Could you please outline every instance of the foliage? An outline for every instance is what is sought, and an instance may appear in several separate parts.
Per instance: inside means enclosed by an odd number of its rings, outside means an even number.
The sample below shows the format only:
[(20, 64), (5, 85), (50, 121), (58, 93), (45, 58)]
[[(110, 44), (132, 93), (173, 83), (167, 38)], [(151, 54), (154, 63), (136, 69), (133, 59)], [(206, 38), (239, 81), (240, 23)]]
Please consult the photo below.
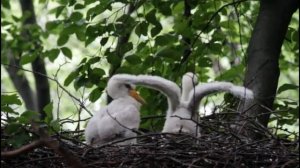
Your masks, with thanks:
[[(69, 69), (69, 74), (63, 81), (64, 86), (73, 86), (77, 92), (81, 89), (89, 89), (88, 99), (92, 102), (97, 101), (103, 93), (109, 76), (116, 73), (147, 74), (158, 75), (180, 83), (181, 76), (188, 71), (192, 71), (200, 75), (201, 82), (207, 82), (211, 80), (222, 80), (242, 84), (243, 76), (245, 69), (246, 50), (256, 18), (259, 5), (258, 1), (243, 0), (239, 1), (224, 0), (220, 1), (203, 1), (197, 0), (187, 1), (188, 5), (183, 1), (161, 1), (157, 0), (149, 1), (141, 0), (137, 1), (125, 0), (112, 1), (108, 0), (89, 0), (83, 1), (77, 0), (61, 0), (45, 2), (41, 0), (39, 4), (50, 3), (57, 4), (48, 10), (48, 15), (53, 17), (44, 25), (33, 25), (26, 27), (20, 26), (26, 15), (17, 18), (11, 10), (11, 1), (3, 0), (1, 4), (1, 28), (1, 54), (7, 54), (10, 48), (20, 59), (20, 66), (31, 63), (38, 57), (54, 62), (61, 53), (69, 61), (80, 58), (82, 60), (75, 69)], [(292, 70), (298, 70), (299, 38), (298, 40), (299, 28), (294, 25), (300, 21), (294, 16), (287, 33), (280, 62), (283, 75)], [(11, 108), (12, 104), (20, 105), (19, 99), (14, 95), (2, 95), (5, 102), (0, 109), (9, 115), (14, 114), (8, 121), (8, 133), (17, 132), (16, 125), (28, 125), (33, 112), (27, 111), (19, 115)], [(277, 100), (276, 104), (277, 116), (271, 120), (277, 120), (279, 125), (292, 125), (298, 121), (299, 102), (297, 100), (289, 101)], [(142, 116), (155, 115), (163, 115), (166, 110), (166, 99), (156, 91), (140, 88), (141, 95), (146, 98), (148, 104), (141, 109)], [(97, 50), (96, 54), (91, 56), (83, 54), (79, 56), (73, 53), (75, 47), (68, 45), (71, 41), (82, 44), (87, 50)], [(52, 115), (54, 102), (46, 106), (47, 117), (44, 122), (59, 131), (59, 121), (53, 119)], [(224, 58), (230, 62), (240, 59), (242, 64), (231, 64), (214, 74), (211, 67)], [(160, 131), (164, 119), (160, 120), (145, 120), (142, 124), (142, 128)], [(277, 93), (293, 92), (299, 88), (292, 82), (280, 86)], [(43, 42), (49, 40), (54, 36), (54, 48), (48, 48)], [(25, 30), (32, 39), (25, 42), (21, 34)], [(111, 66), (107, 74), (107, 69), (98, 63), (105, 61)], [(1, 57), (1, 62), (6, 63), (10, 60), (6, 57)], [(37, 42), (40, 47), (35, 48)]]
[(2, 114), (1, 119), (7, 122), (4, 128), (3, 137), (10, 137), (5, 141), (1, 141), (1, 146), (14, 147), (19, 147), (31, 141), (34, 136), (28, 127), (34, 122), (41, 122), (46, 123), (51, 133), (56, 132), (60, 130), (60, 126), (57, 120), (52, 120), (52, 103), (51, 103), (45, 107), (47, 115), (44, 121), (40, 121), (38, 112), (26, 110), (20, 114), (16, 112), (15, 108), (22, 105), (22, 103), (19, 98), (16, 94), (1, 94), (1, 110)]

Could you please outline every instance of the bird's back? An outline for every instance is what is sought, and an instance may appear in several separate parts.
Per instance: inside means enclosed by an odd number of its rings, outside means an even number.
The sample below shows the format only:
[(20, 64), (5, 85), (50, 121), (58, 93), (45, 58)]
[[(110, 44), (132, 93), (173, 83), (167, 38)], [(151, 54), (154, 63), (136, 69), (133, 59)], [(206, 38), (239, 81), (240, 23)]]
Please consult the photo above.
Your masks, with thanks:
[[(100, 144), (115, 140), (117, 139), (136, 136), (136, 133), (133, 132), (132, 129), (138, 129), (140, 121), (139, 107), (138, 103), (132, 102), (136, 100), (133, 100), (124, 98), (120, 98), (113, 101), (107, 106), (101, 109), (89, 122), (86, 129), (86, 135), (87, 141), (92, 137), (96, 139), (97, 144)], [(136, 142), (135, 141), (128, 141), (128, 143)]]

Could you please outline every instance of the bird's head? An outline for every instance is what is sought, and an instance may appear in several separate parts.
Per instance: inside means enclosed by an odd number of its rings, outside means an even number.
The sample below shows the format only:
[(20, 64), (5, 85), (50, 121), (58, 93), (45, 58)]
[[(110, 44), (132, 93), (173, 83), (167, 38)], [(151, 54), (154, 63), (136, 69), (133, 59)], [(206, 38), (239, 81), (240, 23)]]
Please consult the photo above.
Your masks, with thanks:
[(190, 86), (192, 87), (193, 85), (197, 85), (198, 83), (198, 76), (195, 74), (191, 72), (187, 72), (187, 74), (186, 72), (182, 78), (182, 85)]
[(182, 99), (183, 101), (187, 101), (189, 93), (198, 83), (198, 79), (197, 75), (191, 72), (187, 72), (187, 73), (183, 75), (182, 80)]
[(123, 83), (119, 82), (116, 78), (115, 80), (113, 76), (108, 82), (107, 91), (108, 95), (114, 99), (120, 98), (128, 96), (134, 97), (133, 98), (142, 104), (145, 104), (145, 100), (139, 95), (135, 89), (135, 86), (131, 84)]

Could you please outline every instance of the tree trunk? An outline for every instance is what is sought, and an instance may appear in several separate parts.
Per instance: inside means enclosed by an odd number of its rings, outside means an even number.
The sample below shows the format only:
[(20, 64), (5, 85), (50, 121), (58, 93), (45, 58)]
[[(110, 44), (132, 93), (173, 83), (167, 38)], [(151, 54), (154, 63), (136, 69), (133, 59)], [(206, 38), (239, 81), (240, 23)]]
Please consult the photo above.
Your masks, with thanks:
[(15, 58), (11, 50), (8, 50), (7, 55), (9, 62), (9, 66), (5, 66), (6, 71), (8, 72), (9, 76), (17, 91), (19, 93), (25, 104), (26, 109), (35, 111), (36, 109), (37, 111), (35, 97), (33, 92), (30, 87), (29, 83), (27, 79), (23, 73), (19, 74), (18, 73), (19, 69), (16, 67), (19, 66), (19, 60)]
[[(248, 59), (247, 60), (247, 67), (244, 84), (248, 88), (252, 89), (255, 96), (255, 100), (243, 102), (239, 109), (242, 114), (253, 117), (259, 115), (256, 119), (259, 123), (265, 127), (268, 125), (270, 114), (268, 109), (272, 109), (275, 96), (280, 72), (279, 67), (279, 57), (283, 41), (290, 21), (293, 13), (296, 11), (299, 6), (299, 0), (261, 0), (260, 5), (259, 14), (256, 23), (249, 45), (247, 52)], [(243, 123), (244, 127), (239, 129), (242, 133), (251, 138), (255, 139), (260, 138), (260, 135), (252, 131), (248, 131), (250, 122), (246, 120)]]
[[(37, 109), (40, 114), (40, 118), (43, 119), (45, 118), (45, 113), (43, 109), (46, 105), (50, 103), (50, 88), (48, 80), (45, 76), (42, 76), (36, 73), (34, 73), (35, 82), (37, 98)], [(29, 12), (32, 14), (24, 21), (23, 26), (32, 24), (36, 24), (36, 18), (34, 10), (34, 8), (32, 0), (20, 0), (20, 2), (22, 10), (23, 16), (25, 12)], [(39, 57), (37, 57), (35, 61), (32, 62), (32, 70), (35, 72), (41, 73), (42, 74), (47, 75), (44, 60)], [(23, 36), (29, 40), (38, 40), (36, 39), (32, 39), (26, 29), (23, 29), (22, 35), (23, 34), (25, 35)], [(36, 44), (36, 49), (42, 47), (38, 44)]]
[[(115, 48), (117, 56), (120, 58), (120, 62), (116, 65), (115, 66), (111, 65), (109, 73), (109, 77), (112, 77), (121, 66), (122, 61), (124, 56), (124, 53), (120, 53), (119, 51), (120, 51), (121, 46), (128, 42), (128, 41), (130, 37), (131, 33), (128, 33), (124, 35), (119, 37), (117, 43), (116, 50)], [(130, 4), (128, 8), (128, 12), (127, 10), (126, 14), (130, 15), (134, 10), (138, 8), (139, 7), (136, 7), (132, 4)], [(107, 96), (107, 104), (109, 104), (113, 99), (108, 95)]]

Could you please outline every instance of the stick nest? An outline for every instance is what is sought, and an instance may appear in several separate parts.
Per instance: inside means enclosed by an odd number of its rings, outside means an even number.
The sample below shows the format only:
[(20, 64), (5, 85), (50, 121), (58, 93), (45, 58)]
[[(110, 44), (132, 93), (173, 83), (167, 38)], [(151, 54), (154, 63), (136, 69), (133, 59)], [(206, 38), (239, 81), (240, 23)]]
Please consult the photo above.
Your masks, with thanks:
[[(231, 135), (205, 134), (198, 138), (185, 134), (165, 134), (159, 133), (155, 134), (151, 133), (138, 136), (138, 144), (118, 146), (113, 142), (92, 148), (85, 145), (74, 138), (64, 138), (61, 136), (51, 137), (59, 140), (61, 146), (73, 154), (86, 167), (152, 167), (192, 167), (282, 167), (299, 167), (298, 141), (294, 142), (282, 139), (266, 138), (256, 141), (250, 141), (246, 139), (239, 139)], [(19, 155), (17, 157), (6, 159), (1, 159), (1, 167), (20, 167), (24, 168), (47, 167), (69, 167), (64, 163), (64, 158), (57, 154), (51, 149), (44, 147), (39, 147), (27, 153)]]

